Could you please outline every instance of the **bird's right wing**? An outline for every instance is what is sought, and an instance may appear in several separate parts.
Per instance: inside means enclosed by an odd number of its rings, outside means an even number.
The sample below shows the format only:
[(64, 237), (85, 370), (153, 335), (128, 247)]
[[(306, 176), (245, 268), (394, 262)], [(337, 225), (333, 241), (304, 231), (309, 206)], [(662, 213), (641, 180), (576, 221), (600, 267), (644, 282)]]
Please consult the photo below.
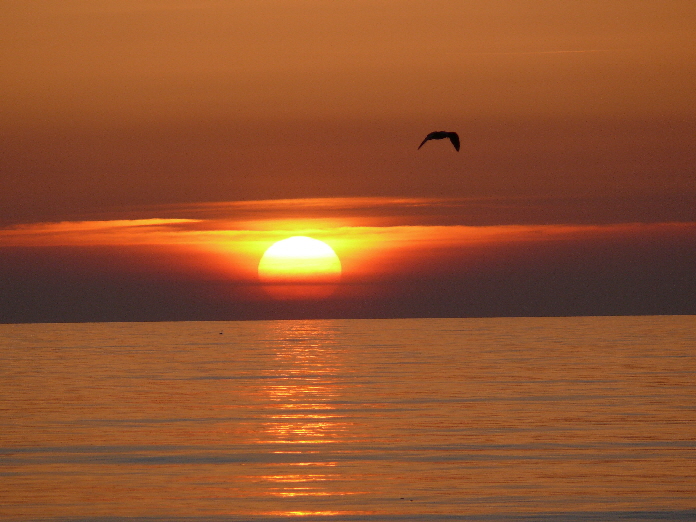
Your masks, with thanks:
[(449, 138), (452, 143), (457, 151), (461, 150), (460, 149), (460, 141), (457, 132), (453, 132), (449, 134)]
[(429, 135), (428, 135), (419, 146), (418, 149), (420, 149), (427, 141), (431, 139)]

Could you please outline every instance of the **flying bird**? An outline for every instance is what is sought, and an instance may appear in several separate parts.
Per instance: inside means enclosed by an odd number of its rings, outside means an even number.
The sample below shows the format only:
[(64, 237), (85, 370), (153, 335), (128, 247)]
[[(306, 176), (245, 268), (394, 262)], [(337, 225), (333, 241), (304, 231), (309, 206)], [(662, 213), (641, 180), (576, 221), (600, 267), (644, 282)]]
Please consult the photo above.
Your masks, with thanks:
[(457, 132), (439, 131), (435, 131), (428, 134), (418, 148), (419, 149), (428, 141), (434, 139), (438, 140), (448, 138), (451, 142), (456, 150), (459, 151), (460, 149), (460, 141)]

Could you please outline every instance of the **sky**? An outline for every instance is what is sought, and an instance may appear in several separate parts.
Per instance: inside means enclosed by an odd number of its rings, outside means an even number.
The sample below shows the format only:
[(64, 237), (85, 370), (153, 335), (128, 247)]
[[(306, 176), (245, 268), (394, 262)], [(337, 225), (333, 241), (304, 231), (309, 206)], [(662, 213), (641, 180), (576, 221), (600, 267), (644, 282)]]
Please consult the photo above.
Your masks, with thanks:
[[(561, 315), (696, 314), (696, 6), (692, 0), (475, 1), (459, 0), (232, 0), (25, 0), (0, 3), (0, 309), (0, 322), (278, 319), (324, 317), (443, 317)], [(342, 278), (327, 298), (281, 299), (268, 292), (256, 274), (260, 257), (273, 242), (300, 234), (329, 243), (342, 262)], [(445, 141), (432, 141), (416, 150), (427, 133), (436, 130), (458, 131), (462, 144), (458, 153)]]

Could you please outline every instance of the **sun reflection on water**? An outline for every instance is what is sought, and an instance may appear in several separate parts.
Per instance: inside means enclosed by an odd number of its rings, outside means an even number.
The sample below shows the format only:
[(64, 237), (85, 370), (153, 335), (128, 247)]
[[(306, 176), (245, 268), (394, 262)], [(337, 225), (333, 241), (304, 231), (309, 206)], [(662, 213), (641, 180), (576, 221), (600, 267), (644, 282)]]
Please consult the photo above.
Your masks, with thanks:
[[(264, 438), (260, 443), (279, 445), (273, 453), (297, 456), (297, 461), (286, 464), (261, 478), (272, 485), (268, 494), (279, 498), (294, 499), (339, 496), (354, 494), (335, 489), (340, 475), (327, 471), (336, 469), (336, 462), (332, 462), (323, 455), (321, 448), (345, 441), (349, 426), (336, 407), (343, 385), (338, 377), (341, 363), (335, 332), (328, 322), (274, 322), (269, 338), (275, 365), (268, 377), (273, 377), (263, 389), (268, 405), (268, 412), (263, 427)], [(296, 510), (277, 513), (287, 516), (299, 516), (319, 513), (314, 511), (300, 511)], [(320, 512), (324, 515), (334, 515), (338, 512)]]

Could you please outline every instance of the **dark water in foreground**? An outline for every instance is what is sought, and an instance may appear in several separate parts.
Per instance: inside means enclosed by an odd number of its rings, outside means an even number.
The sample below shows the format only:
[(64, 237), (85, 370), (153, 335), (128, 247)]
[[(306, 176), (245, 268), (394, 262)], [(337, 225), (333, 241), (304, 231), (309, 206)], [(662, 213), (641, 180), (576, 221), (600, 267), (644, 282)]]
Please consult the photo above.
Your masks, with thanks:
[(696, 316), (671, 317), (463, 319), (0, 325), (0, 519), (111, 520), (125, 518), (160, 520), (696, 520)]

